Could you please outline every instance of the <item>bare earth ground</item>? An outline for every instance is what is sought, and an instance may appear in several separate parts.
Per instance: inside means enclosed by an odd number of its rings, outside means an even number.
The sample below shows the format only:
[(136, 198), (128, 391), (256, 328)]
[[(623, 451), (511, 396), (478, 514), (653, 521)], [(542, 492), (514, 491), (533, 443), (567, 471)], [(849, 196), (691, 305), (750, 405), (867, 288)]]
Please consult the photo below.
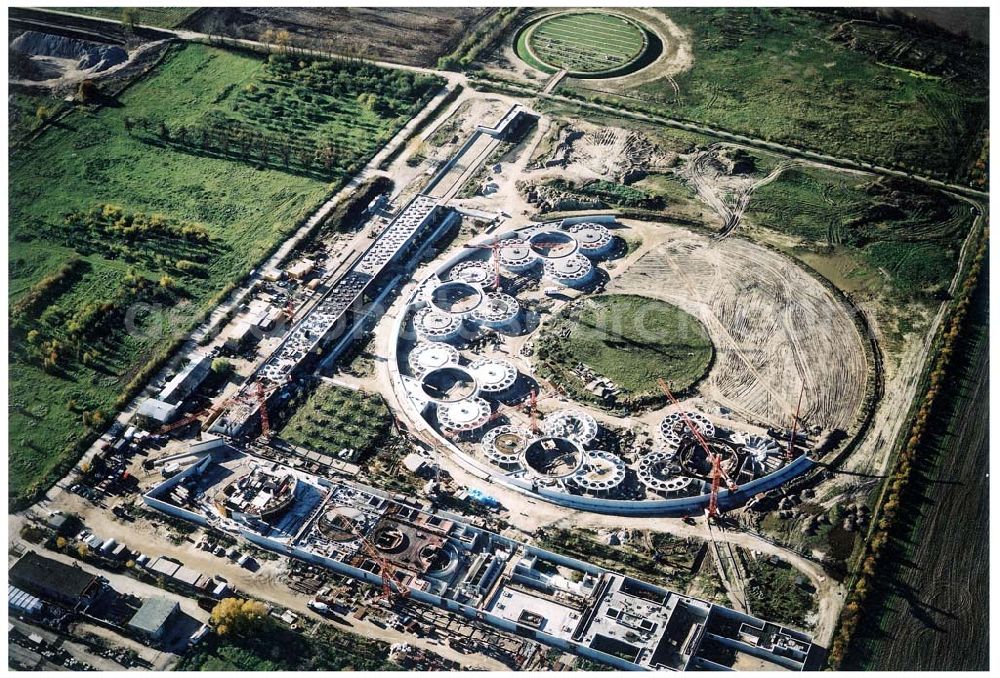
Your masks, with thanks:
[(717, 354), (709, 375), (698, 388), (708, 402), (725, 407), (752, 423), (774, 426), (789, 426), (802, 383), (805, 387), (802, 404), (802, 420), (809, 426), (818, 424), (825, 429), (851, 430), (864, 398), (867, 369), (862, 341), (846, 310), (825, 287), (779, 255), (740, 239), (713, 240), (668, 226), (652, 226), (640, 222), (628, 224), (644, 232), (643, 253), (627, 273), (610, 284), (608, 291), (648, 295), (668, 301), (695, 315), (707, 326)]
[(294, 35), (296, 45), (327, 48), (341, 54), (357, 54), (369, 59), (386, 60), (413, 66), (433, 66), (439, 57), (449, 53), (471, 31), (478, 22), (494, 10), (489, 8), (435, 7), (396, 8), (334, 7), (266, 7), (214, 7), (201, 9), (182, 23), (184, 29), (239, 38), (258, 39), (266, 29), (287, 30)]

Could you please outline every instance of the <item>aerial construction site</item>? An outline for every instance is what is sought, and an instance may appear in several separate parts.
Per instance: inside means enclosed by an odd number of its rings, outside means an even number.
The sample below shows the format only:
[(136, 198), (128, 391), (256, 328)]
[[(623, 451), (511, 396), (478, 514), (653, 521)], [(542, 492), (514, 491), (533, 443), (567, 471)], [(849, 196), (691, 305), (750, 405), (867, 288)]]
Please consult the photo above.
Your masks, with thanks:
[[(933, 465), (934, 418), (956, 340), (978, 356), (974, 321), (988, 197), (977, 165), (925, 175), (864, 152), (826, 128), (808, 143), (710, 117), (716, 102), (697, 85), (725, 68), (715, 57), (784, 31), (847, 53), (868, 80), (931, 72), (921, 87), (945, 87), (969, 77), (952, 46), (929, 62), (916, 47), (888, 73), (874, 23), (828, 11), (776, 10), (741, 19), (729, 11), (538, 9), (335, 10), (214, 8), (76, 12), (19, 8), (11, 19), (12, 54), (17, 55), (11, 220), (47, 226), (12, 234), (12, 435), (10, 646), (15, 668), (274, 670), (805, 670), (901, 667), (879, 629), (901, 623), (880, 578), (897, 578), (897, 528), (926, 479), (909, 477), (919, 459)], [(26, 177), (31, 167), (118, 167), (69, 123), (84, 117), (119, 159), (157, 157), (157, 200), (132, 175), (86, 175), (83, 196), (41, 195)], [(58, 96), (71, 103), (24, 121), (24, 106)], [(920, 43), (932, 50), (928, 25), (896, 17)], [(440, 41), (440, 50), (392, 48), (400, 38)], [(892, 137), (891, 158), (913, 158), (912, 139)], [(47, 461), (35, 452), (55, 440), (67, 450)], [(795, 134), (809, 135), (820, 123), (795, 120)], [(53, 173), (50, 185), (78, 185)]]

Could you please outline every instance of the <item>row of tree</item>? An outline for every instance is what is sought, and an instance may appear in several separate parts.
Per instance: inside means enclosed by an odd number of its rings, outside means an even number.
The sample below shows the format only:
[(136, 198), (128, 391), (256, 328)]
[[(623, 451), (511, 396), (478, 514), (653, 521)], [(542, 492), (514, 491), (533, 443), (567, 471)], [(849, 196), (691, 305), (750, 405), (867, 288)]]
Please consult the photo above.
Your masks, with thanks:
[(897, 459), (891, 482), (884, 493), (876, 518), (875, 529), (869, 541), (861, 569), (841, 616), (840, 623), (829, 652), (828, 661), (830, 668), (837, 670), (844, 660), (853, 637), (863, 617), (866, 605), (877, 586), (887, 586), (888, 582), (878, 577), (885, 567), (890, 536), (899, 525), (906, 490), (911, 483), (915, 464), (921, 461), (920, 454), (925, 451), (923, 444), (928, 433), (928, 426), (949, 371), (956, 343), (966, 320), (982, 267), (989, 238), (987, 229), (954, 306), (936, 361), (929, 377), (929, 386), (912, 425), (907, 443)]
[(230, 119), (215, 119), (200, 125), (176, 125), (170, 128), (165, 121), (148, 118), (126, 118), (124, 122), (128, 134), (147, 140), (214, 155), (220, 155), (258, 164), (287, 170), (294, 169), (331, 180), (345, 173), (356, 172), (356, 163), (352, 162), (345, 168), (339, 167), (342, 151), (335, 141), (329, 140), (315, 144), (309, 141), (286, 134), (267, 133), (239, 121)]
[(461, 70), (468, 67), (485, 51), (492, 47), (522, 13), (524, 8), (509, 7), (496, 9), (492, 16), (481, 22), (475, 30), (460, 42), (453, 52), (439, 58), (438, 63), (438, 68), (444, 70)]

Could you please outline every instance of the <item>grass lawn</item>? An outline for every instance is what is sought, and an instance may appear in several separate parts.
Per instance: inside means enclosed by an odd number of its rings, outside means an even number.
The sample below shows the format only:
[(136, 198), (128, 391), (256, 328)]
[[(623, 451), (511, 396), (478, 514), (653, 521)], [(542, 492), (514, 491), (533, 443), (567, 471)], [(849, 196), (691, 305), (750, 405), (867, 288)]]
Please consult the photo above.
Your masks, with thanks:
[[(805, 586), (810, 586), (806, 578), (785, 562), (775, 566), (766, 560), (750, 560), (747, 569), (749, 579), (746, 590), (750, 608), (755, 616), (766, 620), (804, 630), (812, 626), (806, 622), (806, 617), (818, 609), (818, 600)], [(803, 586), (796, 583), (797, 578), (805, 582)]]
[[(752, 136), (820, 150), (836, 155), (860, 158), (967, 180), (981, 144), (988, 106), (987, 68), (969, 68), (969, 64), (984, 63), (984, 49), (938, 31), (934, 36), (885, 28), (881, 36), (855, 35), (836, 31), (850, 17), (798, 9), (726, 8), (668, 9), (661, 10), (692, 37), (693, 67), (673, 77), (681, 93), (676, 99), (672, 83), (664, 77), (620, 92), (611, 85), (573, 81), (564, 86), (588, 95), (597, 90), (628, 95), (617, 102), (626, 107), (638, 106)], [(889, 58), (901, 50), (898, 64)], [(922, 77), (928, 73), (949, 77)]]
[[(685, 390), (703, 376), (712, 359), (712, 345), (705, 327), (694, 317), (666, 302), (633, 295), (605, 295), (583, 300), (562, 313), (549, 324), (539, 342), (537, 353), (539, 359), (558, 372), (569, 373), (580, 362), (597, 374), (609, 379), (619, 387), (627, 399), (661, 394), (656, 380), (661, 378), (672, 384), (677, 393)], [(559, 383), (571, 382), (572, 377), (568, 377)]]
[[(261, 58), (199, 45), (176, 47), (156, 70), (132, 86), (113, 105), (76, 111), (12, 156), (9, 167), (9, 301), (13, 307), (38, 297), (12, 335), (10, 362), (10, 493), (13, 504), (24, 500), (65, 472), (80, 450), (121, 404), (121, 398), (150, 365), (163, 358), (174, 337), (190, 329), (209, 308), (293, 230), (338, 184), (241, 161), (182, 151), (141, 140), (125, 132), (125, 118), (155, 117), (175, 126), (229, 112), (247, 84), (266, 89), (275, 76)], [(338, 161), (344, 168), (364, 162), (380, 146), (366, 125), (356, 135), (349, 119), (336, 122), (346, 138), (365, 139), (364, 143), (338, 143)], [(90, 230), (77, 228), (87, 214), (108, 204), (120, 207), (123, 221), (110, 220)], [(43, 290), (45, 281), (73, 256), (82, 259), (70, 279), (56, 289)], [(315, 96), (316, 116), (357, 106), (356, 97), (338, 107), (325, 90)], [(91, 342), (81, 342), (73, 322), (100, 325), (104, 313), (105, 327)], [(405, 123), (405, 114), (381, 117), (381, 139)], [(365, 78), (383, 77), (395, 88), (397, 72), (364, 68)], [(308, 84), (298, 83), (296, 97), (309, 97)], [(338, 64), (349, 80), (354, 65)], [(164, 276), (170, 278), (169, 290), (158, 286)], [(127, 332), (126, 319), (140, 331)], [(140, 311), (131, 319), (126, 316), (129, 308)], [(132, 223), (133, 218), (148, 226), (143, 230)], [(83, 420), (99, 412), (89, 426)], [(113, 311), (99, 309), (111, 303)]]
[(630, 22), (618, 17), (600, 12), (582, 12), (561, 14), (540, 20), (531, 30), (526, 39), (532, 53), (548, 65), (577, 72), (599, 72), (625, 65), (640, 54), (645, 44), (645, 38), (641, 29)]
[(323, 453), (334, 454), (345, 448), (358, 450), (360, 459), (368, 458), (378, 452), (391, 433), (393, 417), (381, 396), (328, 384), (321, 384), (310, 394), (305, 402), (297, 409), (280, 431), (280, 435), (291, 443)]
[(903, 181), (858, 176), (847, 173), (808, 168), (788, 170), (776, 180), (757, 189), (750, 202), (747, 218), (752, 224), (797, 238), (817, 251), (851, 256), (864, 271), (887, 280), (892, 292), (905, 299), (933, 299), (946, 290), (956, 270), (958, 255), (972, 221), (968, 204)]

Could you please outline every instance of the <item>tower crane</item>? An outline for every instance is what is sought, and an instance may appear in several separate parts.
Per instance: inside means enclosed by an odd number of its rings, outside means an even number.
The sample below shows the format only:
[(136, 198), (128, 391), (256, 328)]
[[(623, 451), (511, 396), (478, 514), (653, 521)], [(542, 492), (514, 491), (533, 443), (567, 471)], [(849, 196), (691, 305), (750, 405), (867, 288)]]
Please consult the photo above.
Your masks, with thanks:
[[(354, 526), (353, 521), (345, 522), (344, 527), (358, 540), (366, 554), (374, 560), (379, 568), (382, 592), (378, 599), (379, 600), (392, 598), (395, 593), (401, 600), (409, 596), (409, 589), (398, 582), (395, 577), (397, 570), (377, 548)], [(394, 591), (390, 581), (396, 586)], [(385, 515), (389, 515), (388, 511)]]
[(718, 493), (722, 480), (724, 479), (730, 492), (738, 490), (738, 486), (728, 475), (722, 467), (721, 454), (713, 453), (697, 427), (690, 419), (671, 392), (665, 381), (661, 378), (657, 380), (661, 389), (675, 406), (678, 406), (678, 412), (696, 440), (700, 444), (712, 466), (711, 477), (711, 488), (708, 512), (711, 519), (719, 516), (718, 501)]
[(217, 406), (204, 408), (188, 415), (174, 422), (165, 425), (158, 430), (156, 434), (164, 435), (187, 425), (204, 417), (204, 421), (211, 421), (213, 417), (217, 415), (223, 411), (235, 401), (240, 400), (240, 396), (237, 395), (226, 399)]
[(788, 445), (785, 456), (787, 461), (791, 461), (794, 457), (794, 445), (802, 400), (805, 385), (803, 381), (800, 391), (789, 439)]

